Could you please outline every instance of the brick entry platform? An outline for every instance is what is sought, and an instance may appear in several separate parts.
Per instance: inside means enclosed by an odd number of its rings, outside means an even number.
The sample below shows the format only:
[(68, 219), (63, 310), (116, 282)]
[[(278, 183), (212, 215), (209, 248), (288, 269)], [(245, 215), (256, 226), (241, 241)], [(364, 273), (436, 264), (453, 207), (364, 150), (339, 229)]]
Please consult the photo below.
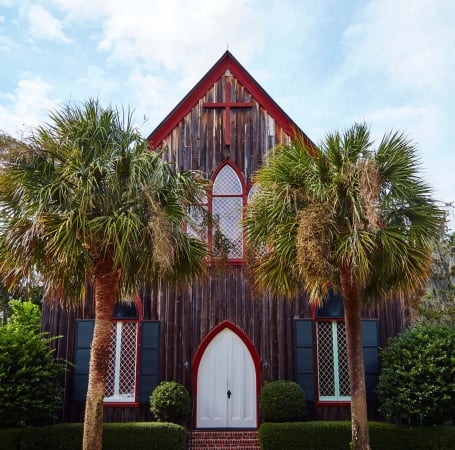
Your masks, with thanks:
[(247, 450), (260, 450), (259, 440), (257, 431), (211, 431), (193, 431), (188, 434), (188, 441), (187, 450), (213, 449), (220, 450), (238, 449)]

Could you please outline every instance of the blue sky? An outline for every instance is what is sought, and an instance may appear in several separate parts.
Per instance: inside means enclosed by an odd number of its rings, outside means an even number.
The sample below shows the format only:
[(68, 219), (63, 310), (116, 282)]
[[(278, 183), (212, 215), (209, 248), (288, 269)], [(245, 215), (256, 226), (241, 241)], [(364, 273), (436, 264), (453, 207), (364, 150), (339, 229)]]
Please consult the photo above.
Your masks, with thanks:
[[(423, 175), (433, 187), (435, 197), (446, 203), (455, 202), (455, 153), (453, 149), (455, 136), (455, 0), (83, 0), (0, 0), (0, 130), (17, 137), (26, 136), (34, 126), (46, 120), (49, 111), (69, 101), (83, 101), (90, 97), (99, 97), (102, 103), (134, 108), (136, 123), (145, 135), (149, 134), (228, 48), (269, 94), (316, 143), (328, 132), (349, 127), (356, 121), (367, 121), (376, 140), (389, 130), (401, 130), (416, 142), (421, 157)], [(454, 214), (451, 208), (451, 226), (453, 230)]]

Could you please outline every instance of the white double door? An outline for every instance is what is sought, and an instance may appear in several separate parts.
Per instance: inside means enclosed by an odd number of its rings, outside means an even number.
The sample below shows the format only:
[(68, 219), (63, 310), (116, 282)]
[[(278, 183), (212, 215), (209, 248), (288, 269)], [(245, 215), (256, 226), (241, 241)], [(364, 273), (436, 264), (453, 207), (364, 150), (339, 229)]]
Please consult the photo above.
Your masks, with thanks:
[(201, 428), (256, 428), (257, 422), (256, 370), (250, 351), (240, 337), (228, 327), (218, 333), (209, 343), (202, 356), (199, 366), (197, 378), (197, 414), (196, 427)]

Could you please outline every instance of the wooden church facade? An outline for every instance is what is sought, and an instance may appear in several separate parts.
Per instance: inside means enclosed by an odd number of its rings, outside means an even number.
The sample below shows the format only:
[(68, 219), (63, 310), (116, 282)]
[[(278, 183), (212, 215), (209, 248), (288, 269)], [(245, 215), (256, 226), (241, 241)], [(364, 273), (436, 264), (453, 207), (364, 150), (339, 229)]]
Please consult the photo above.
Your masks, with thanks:
[[(209, 264), (207, 275), (178, 290), (166, 285), (144, 286), (134, 305), (117, 308), (111, 343), (111, 358), (105, 401), (105, 416), (108, 421), (150, 420), (149, 395), (160, 380), (173, 380), (183, 383), (191, 393), (193, 404), (193, 427), (198, 428), (256, 428), (260, 422), (258, 400), (261, 387), (271, 380), (283, 379), (297, 381), (304, 389), (308, 404), (308, 419), (349, 419), (349, 400), (342, 302), (336, 297), (330, 297), (321, 309), (312, 308), (305, 294), (290, 301), (253, 293), (250, 288), (250, 277), (246, 270), (242, 230), (239, 222), (254, 186), (251, 178), (263, 162), (266, 152), (276, 144), (288, 141), (296, 132), (304, 134), (230, 53), (226, 52), (201, 80), (163, 121), (149, 137), (151, 148), (164, 148), (164, 158), (175, 163), (178, 170), (198, 170), (211, 180), (211, 190), (207, 198), (207, 208), (218, 218), (221, 230), (233, 243), (225, 265)], [(43, 329), (62, 337), (54, 342), (57, 356), (75, 364), (65, 379), (64, 421), (82, 420), (88, 373), (88, 362), (93, 324), (93, 304), (90, 292), (85, 307), (68, 311), (56, 306), (44, 306)], [(363, 325), (367, 385), (370, 418), (378, 418), (375, 388), (379, 368), (378, 349), (386, 344), (387, 338), (403, 330), (409, 320), (399, 301), (389, 303), (380, 310), (365, 311)], [(212, 229), (206, 232), (208, 243), (212, 245)]]

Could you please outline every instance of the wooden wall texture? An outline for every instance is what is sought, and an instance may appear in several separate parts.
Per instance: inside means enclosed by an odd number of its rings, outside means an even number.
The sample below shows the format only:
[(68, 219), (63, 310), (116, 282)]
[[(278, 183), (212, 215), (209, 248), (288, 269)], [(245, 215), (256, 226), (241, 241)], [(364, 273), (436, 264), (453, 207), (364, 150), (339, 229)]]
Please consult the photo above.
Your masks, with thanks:
[[(191, 392), (191, 368), (185, 369), (184, 361), (191, 363), (198, 346), (211, 329), (224, 320), (232, 321), (248, 335), (256, 347), (262, 361), (268, 363), (268, 367), (262, 369), (262, 381), (294, 378), (294, 355), (293, 322), (295, 318), (311, 318), (311, 309), (307, 297), (303, 296), (290, 301), (264, 296), (257, 298), (251, 295), (245, 266), (241, 264), (211, 268), (205, 277), (196, 280), (185, 288), (175, 289), (167, 286), (145, 287), (139, 293), (143, 307), (143, 320), (161, 320), (161, 349), (160, 358), (162, 379), (183, 382)], [(250, 183), (254, 173), (263, 161), (266, 151), (276, 144), (289, 140), (289, 136), (234, 77), (230, 76), (218, 80), (183, 118), (163, 142), (164, 158), (174, 162), (179, 170), (199, 170), (209, 179), (220, 164), (227, 159), (235, 163), (245, 177), (246, 183)], [(43, 309), (43, 329), (61, 338), (53, 342), (57, 357), (73, 361), (75, 319), (80, 318), (93, 318), (93, 304), (90, 289), (84, 306), (70, 309), (55, 305), (45, 305)], [(379, 319), (381, 345), (385, 345), (387, 337), (402, 331), (407, 322), (407, 315), (400, 302), (391, 302), (378, 311), (365, 312), (365, 317), (375, 317)], [(231, 109), (231, 141), (229, 146), (225, 145), (225, 109), (204, 108), (204, 102), (224, 102), (226, 80), (231, 84), (231, 102), (252, 102), (252, 108)], [(142, 420), (151, 418), (147, 404), (138, 408), (106, 408), (106, 420)], [(63, 421), (81, 420), (83, 415), (82, 406), (71, 402), (71, 391), (72, 375), (69, 371), (66, 381), (65, 411)], [(348, 408), (312, 408), (314, 418), (329, 419), (348, 418)]]

